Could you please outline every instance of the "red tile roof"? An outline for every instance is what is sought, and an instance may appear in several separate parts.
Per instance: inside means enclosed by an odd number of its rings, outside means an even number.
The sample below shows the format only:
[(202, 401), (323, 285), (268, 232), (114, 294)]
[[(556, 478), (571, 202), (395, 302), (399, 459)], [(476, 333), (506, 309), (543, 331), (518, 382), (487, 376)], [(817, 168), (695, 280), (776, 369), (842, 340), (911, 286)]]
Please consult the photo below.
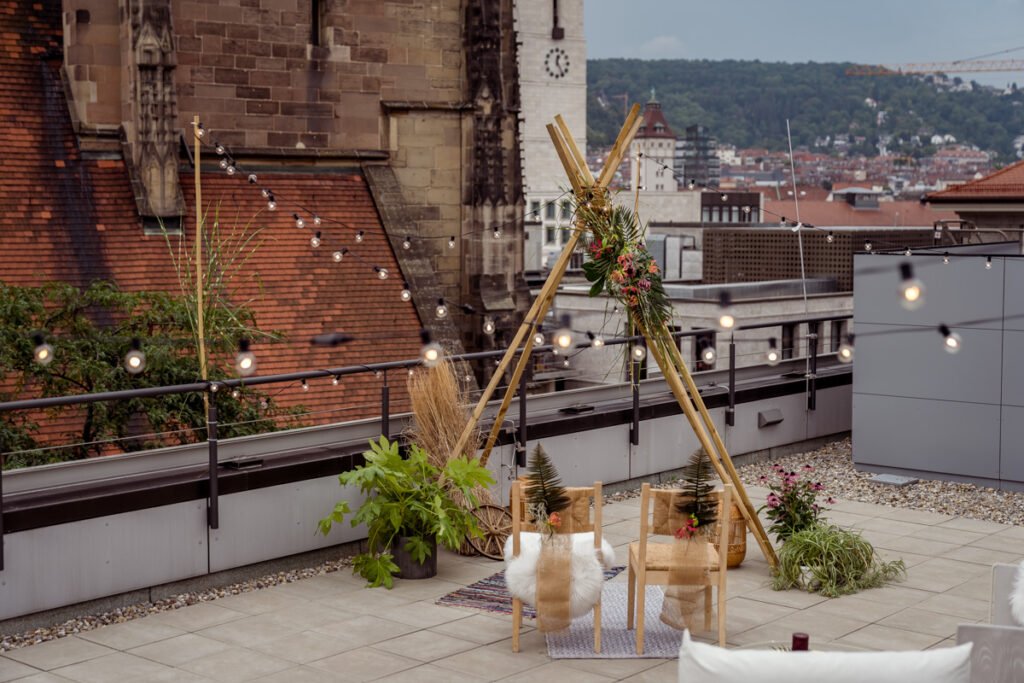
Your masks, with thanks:
[[(262, 228), (264, 243), (245, 266), (246, 279), (240, 281), (239, 300), (249, 299), (261, 329), (282, 331), (288, 340), (274, 345), (255, 344), (260, 375), (416, 357), (419, 349), (419, 320), (412, 303), (401, 303), (402, 277), (363, 176), (358, 172), (260, 172), (260, 184), (272, 187), (282, 208), (270, 213), (258, 191), (242, 177), (229, 177), (212, 168), (204, 173), (203, 200), (220, 219), (222, 230)], [(60, 78), (61, 4), (52, 0), (41, 4), (6, 2), (0, 9), (0, 117), (0, 149), (4, 150), (4, 171), (0, 176), (0, 251), (0, 281), (15, 285), (31, 285), (58, 279), (82, 285), (96, 279), (113, 279), (125, 290), (179, 290), (166, 239), (144, 234), (125, 165), (120, 159), (88, 158), (78, 148)], [(303, 405), (311, 411), (306, 423), (324, 423), (379, 415), (379, 381), (369, 374), (345, 379), (339, 388), (324, 379), (305, 392), (297, 385), (267, 388), (280, 405)], [(322, 248), (310, 248), (311, 228), (297, 230), (288, 200), (308, 205), (324, 217)], [(334, 349), (310, 348), (311, 335), (338, 329), (357, 337), (356, 341)], [(191, 170), (185, 169), (180, 177), (189, 215), (185, 223), (184, 246), (192, 244), (194, 208)], [(407, 409), (404, 378), (392, 377), (392, 410)], [(343, 243), (356, 253), (335, 264), (330, 253)], [(70, 431), (71, 422), (45, 424), (50, 436)], [(391, 278), (380, 281), (372, 270), (373, 263), (389, 269)], [(351, 239), (357, 229), (366, 232), (364, 242), (356, 246)], [(328, 218), (343, 221), (350, 227), (327, 222)]]
[[(818, 227), (851, 226), (911, 226), (915, 227), (932, 226), (935, 221), (943, 219), (957, 219), (956, 213), (950, 211), (937, 211), (914, 201), (880, 201), (877, 208), (864, 208), (858, 209), (843, 201), (805, 200), (801, 199), (799, 203), (801, 221)], [(795, 221), (797, 215), (795, 203), (792, 199), (784, 200), (774, 200), (766, 199), (764, 221), (769, 222), (777, 220), (780, 215), (791, 221)]]
[(982, 178), (970, 181), (927, 196), (928, 201), (937, 203), (973, 201), (982, 203), (993, 200), (1009, 200), (1024, 201), (1024, 161), (1020, 161)]
[(659, 102), (652, 100), (646, 103), (643, 115), (643, 122), (635, 138), (674, 138), (676, 137), (664, 116)]

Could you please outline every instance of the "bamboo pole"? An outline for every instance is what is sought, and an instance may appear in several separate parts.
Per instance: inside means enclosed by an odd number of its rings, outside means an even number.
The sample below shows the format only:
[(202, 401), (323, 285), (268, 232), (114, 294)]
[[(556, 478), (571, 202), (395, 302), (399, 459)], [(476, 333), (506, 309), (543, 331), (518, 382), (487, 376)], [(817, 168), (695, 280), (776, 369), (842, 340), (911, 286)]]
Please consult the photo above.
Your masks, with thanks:
[[(199, 116), (195, 115), (193, 121), (194, 143), (194, 174), (196, 213), (195, 236), (196, 294), (197, 331), (199, 352), (200, 376), (203, 381), (208, 380), (208, 373), (205, 343), (205, 322), (203, 278), (202, 254), (203, 230), (203, 217), (201, 187), (201, 152), (200, 121)], [(204, 392), (204, 407), (208, 413), (209, 403), (208, 394)]]
[(576, 163), (577, 167), (583, 175), (583, 179), (588, 187), (595, 185), (595, 179), (586, 162), (585, 158), (577, 146), (567, 125), (561, 115), (555, 115), (555, 122), (563, 138), (567, 148)]

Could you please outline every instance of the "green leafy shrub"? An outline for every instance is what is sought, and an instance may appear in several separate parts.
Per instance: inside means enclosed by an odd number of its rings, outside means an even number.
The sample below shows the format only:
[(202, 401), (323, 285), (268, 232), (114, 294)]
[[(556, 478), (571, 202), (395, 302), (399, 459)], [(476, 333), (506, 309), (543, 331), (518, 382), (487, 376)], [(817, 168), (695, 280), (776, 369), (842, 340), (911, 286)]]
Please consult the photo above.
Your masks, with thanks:
[[(399, 571), (390, 548), (398, 536), (407, 538), (404, 548), (421, 565), (430, 555), (435, 541), (455, 551), (467, 535), (482, 536), (470, 509), (479, 505), (473, 489), (495, 483), (489, 472), (480, 464), (479, 459), (451, 458), (442, 469), (430, 463), (426, 452), (415, 444), (411, 445), (406, 459), (399, 452), (399, 445), (381, 436), (379, 442), (370, 441), (370, 449), (364, 453), (365, 464), (338, 476), (341, 486), (357, 486), (367, 497), (351, 519), (351, 525), (367, 524), (368, 551), (356, 557), (353, 570), (367, 580), (370, 586), (392, 587), (394, 574)], [(350, 512), (348, 501), (342, 500), (337, 503), (331, 513), (319, 521), (318, 530), (325, 535), (329, 533), (334, 523), (341, 523)], [(449, 494), (455, 490), (461, 494), (464, 506), (457, 504)]]
[[(760, 478), (759, 483), (768, 485), (770, 490), (765, 503), (757, 512), (765, 511), (770, 523), (768, 531), (776, 535), (779, 541), (784, 542), (794, 534), (819, 524), (821, 519), (821, 513), (825, 511), (817, 502), (818, 493), (824, 490), (822, 484), (811, 480), (810, 475), (813, 471), (813, 467), (805, 464), (800, 471), (787, 471), (779, 465), (773, 465), (774, 476), (770, 480), (766, 475)], [(830, 496), (826, 502), (835, 503)]]
[(799, 588), (828, 597), (836, 597), (865, 589), (879, 587), (906, 574), (906, 567), (902, 560), (883, 562), (871, 544), (858, 533), (831, 525), (817, 525), (791, 535), (778, 551), (779, 565), (773, 576), (773, 590)]

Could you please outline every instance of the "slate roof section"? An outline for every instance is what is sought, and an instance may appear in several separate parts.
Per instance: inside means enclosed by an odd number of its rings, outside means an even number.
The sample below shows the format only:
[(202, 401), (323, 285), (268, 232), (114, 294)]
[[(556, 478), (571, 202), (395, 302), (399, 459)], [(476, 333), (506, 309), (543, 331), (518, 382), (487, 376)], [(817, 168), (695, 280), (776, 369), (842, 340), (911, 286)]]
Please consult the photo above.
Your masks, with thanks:
[(1019, 202), (1024, 201), (1024, 161), (1019, 161), (987, 176), (928, 195), (927, 200), (933, 203), (941, 203), (948, 202), (952, 203), (975, 202), (983, 203), (991, 201), (1012, 201)]

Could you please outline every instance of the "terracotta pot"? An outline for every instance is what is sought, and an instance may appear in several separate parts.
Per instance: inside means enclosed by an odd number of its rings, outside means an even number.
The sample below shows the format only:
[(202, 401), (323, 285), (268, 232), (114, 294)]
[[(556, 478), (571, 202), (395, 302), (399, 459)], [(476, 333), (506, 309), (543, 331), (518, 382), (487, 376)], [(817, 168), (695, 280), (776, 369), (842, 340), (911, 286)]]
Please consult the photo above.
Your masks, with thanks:
[(422, 579), (434, 577), (437, 573), (437, 550), (436, 539), (431, 539), (428, 543), (431, 547), (431, 552), (423, 564), (418, 563), (404, 548), (407, 538), (399, 535), (392, 544), (391, 551), (395, 563), (399, 568), (398, 577), (404, 579)]

